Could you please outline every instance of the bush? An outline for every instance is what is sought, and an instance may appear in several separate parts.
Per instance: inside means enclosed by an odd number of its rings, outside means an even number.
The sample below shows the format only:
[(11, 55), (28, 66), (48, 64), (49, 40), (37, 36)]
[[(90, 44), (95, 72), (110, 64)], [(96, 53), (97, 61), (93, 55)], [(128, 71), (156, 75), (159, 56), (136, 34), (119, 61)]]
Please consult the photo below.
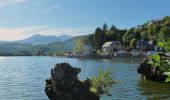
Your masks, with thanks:
[(114, 82), (115, 83), (115, 81), (113, 81), (112, 76), (111, 77), (112, 72), (108, 70), (106, 71), (99, 71), (98, 75), (97, 76), (92, 78), (91, 81), (92, 79), (92, 86), (90, 90), (93, 92), (97, 93), (98, 95), (103, 94), (105, 94), (109, 96), (111, 95), (111, 88)]
[(164, 73), (164, 76), (165, 74), (167, 77), (165, 81), (166, 82), (170, 82), (170, 74), (166, 74), (165, 73), (170, 73), (170, 65), (168, 60), (161, 60), (161, 59), (160, 55), (156, 54), (154, 55), (150, 55), (149, 57), (150, 61), (148, 61), (148, 64), (153, 65), (151, 66), (157, 67), (160, 71)]

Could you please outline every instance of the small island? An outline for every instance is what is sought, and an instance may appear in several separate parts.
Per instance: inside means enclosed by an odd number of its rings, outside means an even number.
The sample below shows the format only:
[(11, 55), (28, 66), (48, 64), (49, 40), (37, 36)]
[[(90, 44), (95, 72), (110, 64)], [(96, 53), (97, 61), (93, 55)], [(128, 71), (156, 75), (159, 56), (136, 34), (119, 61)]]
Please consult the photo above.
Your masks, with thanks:
[(98, 76), (92, 79), (88, 79), (83, 81), (79, 79), (77, 75), (81, 72), (81, 69), (79, 68), (72, 67), (70, 64), (66, 63), (62, 63), (60, 64), (56, 64), (54, 68), (51, 71), (51, 76), (50, 78), (46, 80), (45, 92), (49, 99), (52, 100), (99, 100), (101, 94), (105, 94), (110, 95), (109, 90), (111, 89), (107, 89), (113, 86), (111, 85), (117, 81), (113, 81), (111, 77), (111, 73), (108, 71), (104, 72), (100, 72)]
[(145, 79), (149, 79), (161, 82), (169, 82), (170, 68), (169, 60), (168, 60), (170, 57), (170, 56), (167, 55), (163, 53), (160, 53), (156, 54), (147, 56), (142, 64), (138, 67), (137, 71), (140, 75), (141, 73), (142, 78)]

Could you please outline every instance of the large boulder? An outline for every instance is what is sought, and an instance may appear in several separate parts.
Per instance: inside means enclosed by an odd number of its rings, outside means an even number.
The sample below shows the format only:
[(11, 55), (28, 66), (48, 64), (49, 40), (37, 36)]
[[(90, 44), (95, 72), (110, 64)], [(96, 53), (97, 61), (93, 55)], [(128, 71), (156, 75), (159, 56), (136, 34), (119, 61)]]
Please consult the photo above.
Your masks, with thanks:
[(51, 71), (51, 76), (50, 78), (46, 80), (45, 92), (49, 99), (52, 100), (99, 100), (99, 98), (100, 96), (90, 91), (91, 83), (92, 82), (88, 79), (84, 81), (80, 81), (78, 77), (76, 76), (80, 73), (81, 69), (80, 68), (76, 68), (71, 66), (67, 63), (62, 63), (60, 64), (56, 64), (54, 68)]
[(159, 67), (151, 66), (153, 65), (146, 63), (149, 61), (145, 60), (142, 64), (140, 64), (137, 70), (138, 73), (142, 75), (142, 79), (143, 78), (149, 79), (161, 82), (165, 82), (165, 81), (167, 77), (167, 76), (162, 73), (165, 73), (158, 68)]

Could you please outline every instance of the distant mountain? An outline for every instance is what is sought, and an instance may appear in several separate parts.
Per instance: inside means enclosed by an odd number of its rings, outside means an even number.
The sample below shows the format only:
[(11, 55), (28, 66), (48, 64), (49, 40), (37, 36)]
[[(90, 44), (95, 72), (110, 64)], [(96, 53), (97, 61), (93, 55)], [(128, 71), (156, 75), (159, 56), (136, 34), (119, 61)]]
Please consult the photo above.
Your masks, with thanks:
[[(13, 42), (9, 41), (1, 41), (0, 44), (0, 56), (4, 56), (21, 55), (34, 55), (38, 53), (48, 54), (50, 53), (63, 52), (73, 50), (74, 46), (75, 48), (76, 41), (82, 36), (70, 37), (65, 35), (64, 37), (64, 35), (62, 36), (57, 37), (60, 38), (60, 42), (58, 39), (57, 41), (46, 44), (37, 44), (37, 42), (33, 41), (34, 45), (33, 43), (32, 45), (30, 41), (28, 41), (29, 43), (24, 42), (26, 41), (21, 40)], [(67, 40), (64, 39), (68, 38), (67, 39)], [(37, 45), (34, 44), (36, 43)], [(68, 39), (69, 38), (71, 39)], [(18, 43), (19, 42), (21, 43)]]
[(4, 55), (2, 54), (7, 55), (5, 54), (10, 55), (14, 55), (18, 52), (23, 51), (31, 51), (33, 47), (34, 46), (30, 44), (26, 44), (14, 43), (0, 43), (0, 48), (1, 46), (0, 51), (0, 55)]
[(61, 52), (70, 51), (74, 49), (77, 41), (78, 40), (83, 36), (77, 36), (75, 37), (74, 37), (63, 42), (59, 42), (59, 41), (47, 44), (48, 45), (37, 45), (32, 48), (32, 50), (33, 52), (40, 51), (46, 54), (53, 53)]
[(56, 42), (50, 43), (47, 45), (43, 47), (46, 47), (46, 50), (48, 47), (48, 52), (54, 53), (55, 52), (60, 52), (71, 51), (75, 48), (77, 40), (78, 40), (83, 36), (78, 36), (74, 37), (63, 42)]
[(29, 44), (37, 45), (40, 44), (47, 44), (58, 41), (61, 42), (65, 41), (73, 37), (73, 36), (66, 35), (56, 36), (52, 36), (54, 35), (47, 36), (36, 34), (32, 36), (22, 40), (18, 40), (14, 42), (19, 43), (26, 44), (24, 43)]

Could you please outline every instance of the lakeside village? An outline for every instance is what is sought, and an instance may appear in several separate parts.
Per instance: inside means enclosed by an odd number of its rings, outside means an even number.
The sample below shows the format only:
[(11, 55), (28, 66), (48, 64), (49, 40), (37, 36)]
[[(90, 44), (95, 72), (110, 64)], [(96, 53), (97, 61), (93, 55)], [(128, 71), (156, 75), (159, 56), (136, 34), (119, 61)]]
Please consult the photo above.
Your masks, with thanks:
[(94, 57), (98, 58), (96, 57), (106, 58), (123, 57), (128, 57), (126, 58), (133, 57), (144, 57), (151, 54), (156, 54), (157, 52), (161, 52), (165, 51), (164, 48), (158, 46), (153, 44), (153, 41), (149, 41), (149, 42), (142, 40), (141, 40), (137, 41), (137, 43), (136, 48), (128, 48), (128, 49), (119, 41), (112, 41), (106, 42), (102, 45), (101, 50), (92, 50), (91, 47), (87, 46), (82, 47), (84, 48), (84, 49), (82, 54), (81, 54), (75, 49), (71, 50), (73, 51), (65, 52), (64, 55), (58, 54), (51, 55), (51, 56), (64, 57), (89, 57), (96, 58)]
[[(74, 49), (71, 51), (65, 53), (64, 55), (67, 57), (82, 57), (80, 56), (89, 57), (102, 57), (106, 58), (117, 57), (142, 57), (147, 55), (151, 53), (154, 53), (163, 51), (163, 48), (160, 47), (156, 45), (154, 45), (152, 41), (148, 42), (143, 40), (139, 40), (137, 43), (137, 45), (135, 49), (133, 48), (132, 50), (131, 48), (125, 49), (126, 47), (119, 41), (112, 41), (106, 42), (102, 45), (101, 50), (94, 50), (84, 49), (86, 50), (90, 50), (88, 51), (82, 51), (84, 52), (83, 54), (79, 54), (76, 49)], [(91, 48), (87, 46), (88, 47), (83, 47), (86, 48)], [(56, 54), (55, 56), (57, 56)]]
[(121, 58), (127, 57), (125, 58), (134, 57), (144, 57), (151, 54), (155, 54), (158, 52), (164, 52), (168, 51), (158, 44), (165, 42), (169, 39), (169, 34), (168, 36), (169, 30), (170, 18), (168, 17), (152, 20), (142, 25), (139, 25), (128, 30), (122, 30), (118, 29), (114, 26), (113, 26), (109, 29), (105, 23), (102, 28), (96, 28), (96, 30), (93, 34), (88, 36), (89, 40), (88, 39), (84, 42), (88, 42), (90, 44), (80, 43), (85, 41), (76, 41), (79, 43), (78, 50), (76, 46), (75, 47), (75, 48), (71, 50), (67, 51), (62, 54), (53, 54), (49, 56), (53, 56), (70, 57), (87, 57), (102, 58), (106, 58), (123, 57)]

